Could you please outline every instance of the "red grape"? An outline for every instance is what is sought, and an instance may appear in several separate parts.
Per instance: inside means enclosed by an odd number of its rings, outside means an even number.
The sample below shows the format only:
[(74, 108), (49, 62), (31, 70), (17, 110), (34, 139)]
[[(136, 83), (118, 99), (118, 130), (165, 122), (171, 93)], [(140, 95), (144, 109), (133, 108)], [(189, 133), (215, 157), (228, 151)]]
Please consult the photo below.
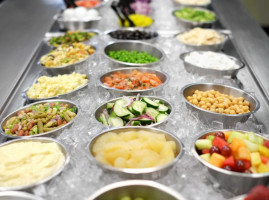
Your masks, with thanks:
[(241, 172), (243, 172), (245, 169), (245, 163), (241, 160), (237, 160), (236, 163), (236, 171)]
[(221, 137), (219, 138), (225, 139), (225, 134), (223, 132), (219, 131), (217, 131), (216, 133), (215, 131), (215, 136), (217, 137)]
[(229, 171), (233, 171), (232, 170), (231, 166), (227, 165), (226, 165), (222, 168)]
[(221, 149), (221, 155), (226, 156), (227, 156), (227, 157), (231, 155), (231, 151), (232, 152), (230, 147), (226, 145), (224, 145)]
[(212, 146), (210, 149), (210, 154), (216, 153), (220, 154), (220, 149), (216, 146)]

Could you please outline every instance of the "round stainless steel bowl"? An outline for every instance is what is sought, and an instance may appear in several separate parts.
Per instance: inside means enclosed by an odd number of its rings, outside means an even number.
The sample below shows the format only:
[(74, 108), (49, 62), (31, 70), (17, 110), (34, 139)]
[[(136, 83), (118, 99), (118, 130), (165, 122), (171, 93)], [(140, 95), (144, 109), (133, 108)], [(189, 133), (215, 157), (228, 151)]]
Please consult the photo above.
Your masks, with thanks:
[[(73, 102), (61, 99), (57, 99), (59, 100), (50, 100), (37, 102), (23, 107), (18, 109), (7, 116), (1, 121), (1, 128), (0, 132), (2, 136), (13, 139), (22, 138), (43, 137), (42, 136), (50, 137), (48, 136), (56, 137), (60, 135), (64, 129), (70, 126), (78, 115), (80, 114), (80, 110), (78, 106), (74, 103)], [(58, 102), (67, 104), (71, 106), (76, 106), (78, 110), (77, 109), (76, 117), (66, 124), (54, 130), (42, 133), (36, 135), (22, 136), (12, 135), (6, 134), (4, 130), (3, 129), (4, 124), (12, 117), (17, 115), (18, 112), (25, 109), (30, 107), (34, 105), (48, 103), (56, 103), (54, 102)]]
[[(225, 129), (223, 130), (216, 130), (208, 132), (204, 132), (202, 133), (195, 139), (191, 148), (192, 153), (195, 157), (200, 163), (207, 167), (209, 174), (214, 177), (217, 182), (224, 188), (229, 191), (235, 194), (243, 194), (248, 192), (255, 186), (261, 184), (267, 185), (269, 182), (269, 172), (265, 173), (261, 173), (251, 174), (235, 172), (226, 170), (212, 165), (201, 158), (200, 157), (196, 149), (195, 144), (196, 140), (203, 138), (203, 136), (205, 136), (217, 131), (230, 131), (233, 129)], [(247, 131), (235, 130), (240, 132), (247, 133)], [(267, 140), (269, 139), (265, 138), (263, 138)]]
[(45, 143), (49, 143), (53, 142), (57, 144), (60, 148), (65, 157), (65, 161), (61, 167), (49, 176), (41, 180), (29, 185), (21, 186), (20, 186), (0, 187), (0, 191), (19, 190), (29, 190), (41, 184), (45, 183), (49, 181), (61, 173), (65, 167), (69, 162), (70, 158), (68, 153), (64, 145), (58, 141), (54, 139), (45, 137), (37, 137), (39, 138), (35, 138), (19, 139), (13, 140), (0, 144), (0, 147), (13, 143), (16, 143), (25, 141), (29, 141)]
[[(138, 67), (134, 67), (132, 68), (121, 68), (114, 70), (111, 71), (104, 74), (99, 77), (98, 82), (102, 87), (111, 90), (121, 92), (123, 92), (127, 94), (134, 93), (142, 93), (149, 92), (154, 90), (158, 90), (165, 86), (168, 83), (169, 79), (169, 75), (163, 72), (157, 70), (146, 68)], [(134, 70), (136, 70), (140, 72), (147, 72), (155, 74), (161, 80), (162, 84), (156, 87), (143, 90), (122, 90), (104, 85), (105, 77), (115, 73), (116, 72), (120, 72), (126, 74), (130, 73)]]
[[(120, 39), (114, 38), (109, 34), (111, 34), (117, 31), (131, 31), (133, 32), (138, 30), (140, 31), (144, 31), (148, 33), (157, 33), (157, 36), (155, 37), (149, 38), (151, 39), (135, 40), (136, 41), (141, 41), (151, 43), (155, 43), (159, 37), (159, 36), (158, 32), (153, 31), (149, 29), (150, 30), (146, 29), (137, 27), (129, 27), (127, 28), (123, 28), (115, 29), (107, 31), (103, 34), (108, 35), (109, 35), (111, 39), (116, 40), (114, 41), (127, 40), (125, 39)], [(130, 41), (129, 39), (126, 41)]]
[(190, 73), (195, 74), (197, 74), (201, 76), (213, 75), (216, 76), (228, 76), (235, 77), (239, 70), (243, 68), (245, 65), (243, 62), (234, 57), (225, 54), (219, 53), (226, 56), (231, 59), (237, 64), (238, 68), (229, 70), (223, 70), (211, 69), (200, 67), (197, 65), (192, 64), (186, 61), (185, 58), (191, 54), (193, 52), (203, 53), (203, 51), (192, 51), (190, 52), (184, 53), (180, 55), (181, 60), (183, 61), (185, 70)]
[[(158, 129), (154, 128), (138, 127), (121, 127), (123, 128), (118, 128), (107, 130), (104, 131), (94, 137), (90, 142), (88, 146), (90, 157), (95, 160), (100, 167), (107, 171), (113, 172), (118, 174), (120, 176), (125, 178), (138, 179), (157, 179), (167, 174), (170, 168), (172, 168), (175, 164), (183, 155), (184, 151), (184, 147), (181, 141), (174, 135), (165, 131)], [(174, 141), (176, 144), (176, 155), (174, 160), (170, 162), (165, 165), (148, 168), (118, 168), (108, 165), (102, 163), (96, 160), (93, 154), (93, 147), (97, 139), (101, 136), (109, 132), (113, 132), (117, 134), (118, 134), (124, 131), (147, 131), (158, 134), (164, 134), (167, 140), (170, 141)]]
[[(124, 41), (112, 42), (107, 45), (104, 49), (104, 54), (107, 59), (111, 61), (114, 66), (125, 67), (135, 67), (133, 66), (140, 67), (152, 67), (160, 65), (160, 63), (164, 60), (165, 54), (163, 51), (155, 46), (145, 42), (142, 42), (134, 40), (126, 41), (127, 40)], [(109, 57), (108, 54), (109, 51), (120, 51), (118, 50), (137, 51), (144, 51), (149, 54), (159, 59), (158, 61), (151, 63), (140, 64), (136, 63), (131, 63), (119, 61)]]
[(133, 199), (139, 197), (144, 199), (161, 200), (182, 200), (186, 199), (176, 192), (172, 190), (168, 187), (153, 181), (141, 180), (126, 180), (128, 181), (123, 181), (114, 183), (106, 186), (102, 188), (89, 197), (87, 200), (119, 200), (123, 197), (128, 196), (132, 197)]
[[(160, 122), (155, 123), (150, 125), (145, 125), (148, 127), (154, 127), (159, 125), (167, 121), (172, 116), (174, 112), (174, 108), (172, 104), (165, 99), (153, 96), (142, 96), (144, 95), (140, 96), (141, 97), (147, 97), (151, 99), (160, 100), (169, 108), (170, 112), (167, 118), (166, 118)], [(100, 106), (100, 107), (96, 109), (95, 114), (95, 118), (98, 122), (98, 118), (104, 109), (106, 109), (106, 107), (107, 103), (113, 103), (120, 99), (122, 99), (122, 97), (114, 99), (113, 99), (107, 102)], [(133, 96), (131, 97), (136, 97), (134, 96)]]
[[(194, 112), (198, 114), (200, 120), (206, 123), (211, 123), (214, 121), (218, 121), (223, 123), (223, 127), (226, 128), (231, 128), (235, 126), (237, 122), (245, 122), (249, 118), (251, 114), (253, 114), (258, 110), (260, 106), (259, 102), (253, 95), (246, 92), (240, 89), (230, 86), (223, 85), (211, 83), (193, 83), (195, 84), (190, 84), (185, 86), (181, 89), (181, 93), (182, 97), (186, 104), (187, 108)], [(195, 90), (206, 91), (211, 90), (215, 90), (220, 92), (221, 93), (231, 95), (235, 97), (242, 97), (250, 103), (250, 112), (241, 114), (226, 114), (218, 113), (206, 110), (192, 104), (187, 100), (187, 96), (190, 96), (194, 94)]]
[[(188, 30), (183, 32), (182, 32), (176, 35), (175, 36), (179, 42), (187, 47), (192, 50), (199, 51), (212, 51), (217, 52), (222, 50), (225, 44), (229, 38), (229, 36), (227, 34), (223, 33), (220, 31), (215, 30), (218, 34), (223, 36), (223, 38), (224, 38), (222, 42), (210, 45), (194, 45), (185, 43), (180, 41), (177, 37), (181, 34), (188, 32), (190, 31)], [(209, 30), (211, 30), (210, 28)]]
[(3, 191), (5, 192), (0, 192), (0, 200), (45, 200), (42, 198), (25, 192), (15, 191)]
[[(196, 27), (210, 28), (217, 21), (217, 17), (214, 18), (216, 19), (212, 21), (201, 22), (197, 22), (184, 19), (179, 18), (175, 16), (175, 12), (184, 8), (186, 7), (182, 7), (179, 9), (177, 9), (172, 12), (172, 15), (177, 19), (177, 23), (181, 26), (182, 26), (186, 29), (190, 29)], [(190, 7), (197, 10), (206, 11), (211, 12), (209, 13), (214, 13), (215, 15), (216, 16), (216, 14), (210, 10), (204, 8), (198, 7)], [(189, 7), (191, 6), (186, 6)]]
[[(87, 88), (88, 86), (89, 80), (89, 76), (87, 75), (88, 80), (87, 84), (85, 84), (77, 88), (76, 89), (66, 93), (51, 97), (41, 98), (31, 98), (27, 96), (27, 92), (29, 89), (30, 88), (26, 88), (22, 93), (22, 97), (26, 99), (29, 102), (43, 101), (45, 100), (61, 98), (67, 98), (67, 99), (71, 97), (75, 96), (78, 91), (81, 91)], [(38, 77), (34, 82), (34, 84), (37, 83), (38, 79)]]

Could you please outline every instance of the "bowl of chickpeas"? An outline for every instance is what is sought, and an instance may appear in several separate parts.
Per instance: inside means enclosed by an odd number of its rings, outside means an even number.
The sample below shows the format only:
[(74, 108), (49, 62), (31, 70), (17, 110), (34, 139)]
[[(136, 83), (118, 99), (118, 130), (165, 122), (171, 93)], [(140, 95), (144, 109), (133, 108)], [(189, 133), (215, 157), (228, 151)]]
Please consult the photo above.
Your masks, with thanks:
[(196, 83), (187, 85), (181, 89), (181, 93), (188, 109), (198, 114), (199, 118), (203, 121), (207, 123), (211, 123), (214, 121), (222, 122), (224, 128), (230, 128), (235, 126), (237, 122), (245, 122), (249, 118), (251, 114), (255, 113), (260, 107), (259, 101), (253, 95), (235, 87), (218, 84), (210, 83)]

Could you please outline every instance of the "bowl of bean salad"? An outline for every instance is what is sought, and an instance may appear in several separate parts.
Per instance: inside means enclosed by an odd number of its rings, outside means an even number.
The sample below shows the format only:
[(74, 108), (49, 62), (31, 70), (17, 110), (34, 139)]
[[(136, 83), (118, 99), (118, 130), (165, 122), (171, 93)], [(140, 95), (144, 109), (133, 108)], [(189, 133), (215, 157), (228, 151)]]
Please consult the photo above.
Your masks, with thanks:
[(222, 122), (224, 128), (234, 127), (237, 122), (244, 122), (253, 114), (259, 109), (260, 105), (258, 100), (253, 95), (235, 87), (218, 84), (210, 83), (195, 83), (184, 86), (181, 90), (181, 95), (186, 104), (187, 108), (194, 112), (198, 114), (199, 119), (206, 123), (211, 123), (214, 121)]
[(13, 139), (18, 138), (27, 138), (43, 136), (51, 136), (56, 137), (66, 128), (71, 125), (79, 113), (79, 109), (77, 105), (70, 101), (60, 99), (56, 100), (50, 100), (37, 102), (23, 107), (13, 112), (4, 118), (1, 123), (1, 128), (0, 132), (2, 136)]
[(104, 49), (104, 54), (107, 59), (114, 65), (112, 66), (123, 67), (152, 67), (160, 65), (160, 63), (164, 60), (165, 54), (163, 51), (155, 46), (145, 42), (131, 41), (120, 41), (116, 42), (112, 42), (107, 45)]

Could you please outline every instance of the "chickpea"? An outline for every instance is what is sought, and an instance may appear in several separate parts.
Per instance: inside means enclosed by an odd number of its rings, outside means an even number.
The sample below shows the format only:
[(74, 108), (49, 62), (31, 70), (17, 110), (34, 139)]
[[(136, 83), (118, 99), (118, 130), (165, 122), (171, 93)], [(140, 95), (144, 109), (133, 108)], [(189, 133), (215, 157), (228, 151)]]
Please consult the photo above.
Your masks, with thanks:
[(205, 105), (205, 102), (204, 101), (200, 101), (199, 105), (200, 104), (201, 105)]
[(193, 99), (192, 102), (193, 104), (198, 105), (198, 100), (197, 99)]

